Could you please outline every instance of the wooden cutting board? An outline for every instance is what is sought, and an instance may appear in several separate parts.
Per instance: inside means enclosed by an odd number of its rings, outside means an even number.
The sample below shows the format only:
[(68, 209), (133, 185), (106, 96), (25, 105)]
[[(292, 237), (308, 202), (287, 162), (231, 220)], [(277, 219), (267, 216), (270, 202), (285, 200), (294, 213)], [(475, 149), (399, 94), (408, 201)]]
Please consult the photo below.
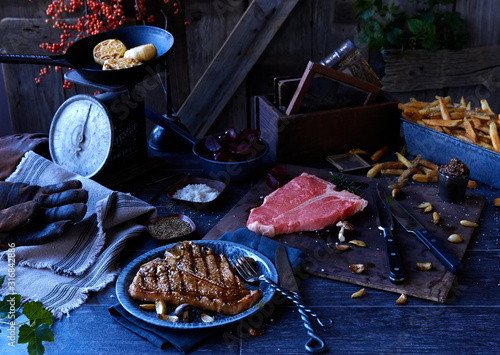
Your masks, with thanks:
[[(455, 276), (449, 272), (413, 234), (408, 233), (395, 221), (394, 233), (406, 271), (406, 280), (401, 284), (396, 285), (390, 282), (387, 276), (385, 247), (381, 232), (377, 229), (371, 196), (378, 181), (384, 187), (395, 181), (391, 179), (372, 179), (362, 176), (346, 175), (350, 180), (359, 183), (361, 193), (369, 202), (365, 210), (347, 219), (355, 226), (355, 231), (347, 231), (346, 240), (360, 240), (366, 243), (366, 249), (352, 245), (348, 251), (339, 252), (334, 245), (338, 240), (339, 227), (330, 227), (318, 232), (304, 232), (277, 236), (273, 238), (287, 246), (294, 247), (303, 251), (306, 255), (304, 266), (310, 274), (367, 287), (379, 289), (444, 303), (452, 286)], [(474, 228), (462, 226), (459, 222), (464, 219), (477, 223), (485, 203), (485, 197), (471, 194), (472, 190), (468, 190), (466, 200), (460, 204), (445, 203), (439, 198), (437, 186), (421, 184), (411, 184), (403, 188), (403, 192), (398, 198), (399, 202), (411, 213), (453, 253), (462, 260), (473, 233)], [(216, 239), (226, 232), (231, 232), (245, 226), (250, 209), (260, 205), (264, 196), (272, 191), (263, 177), (203, 239)], [(330, 170), (287, 165), (288, 177), (292, 178), (306, 172), (313, 174), (326, 180), (330, 179)], [(425, 201), (430, 202), (441, 217), (440, 222), (434, 226), (431, 213), (424, 213), (416, 206)], [(348, 267), (352, 264), (363, 264), (367, 267), (362, 274), (353, 274)], [(447, 241), (448, 236), (453, 233), (459, 233), (465, 241), (459, 244), (454, 244)], [(432, 262), (433, 268), (427, 272), (418, 269), (417, 262)], [(469, 266), (464, 264), (465, 273)]]

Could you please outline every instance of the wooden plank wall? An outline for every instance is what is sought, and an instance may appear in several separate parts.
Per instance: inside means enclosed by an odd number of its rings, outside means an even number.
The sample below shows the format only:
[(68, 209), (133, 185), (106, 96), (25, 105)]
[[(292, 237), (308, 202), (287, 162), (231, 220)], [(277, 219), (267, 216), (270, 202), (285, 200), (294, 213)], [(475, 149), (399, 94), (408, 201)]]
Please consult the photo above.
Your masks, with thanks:
[[(467, 47), (473, 48), (500, 45), (500, 23), (497, 18), (497, 14), (500, 9), (498, 1), (492, 0), (475, 1), (473, 0), (456, 0), (456, 11), (460, 12), (462, 16), (467, 22), (467, 27), (469, 34), (469, 39)], [(487, 99), (494, 112), (500, 112), (500, 92), (494, 82), (500, 80), (497, 78), (490, 78), (486, 86), (475, 82), (471, 84), (464, 78), (463, 84), (459, 86), (447, 87), (440, 89), (433, 89), (403, 92), (393, 92), (392, 96), (401, 101), (405, 102), (412, 96), (421, 101), (433, 101), (436, 96), (451, 96), (453, 101), (458, 102), (462, 96), (474, 106), (480, 106), (480, 99)], [(469, 55), (469, 60), (477, 65), (477, 61), (482, 59), (477, 57), (482, 50), (477, 49), (472, 51)], [(497, 48), (485, 50), (491, 56), (500, 49)], [(428, 53), (429, 59), (428, 61), (424, 59), (424, 63), (428, 63), (433, 61), (434, 53)], [(465, 53), (461, 53), (456, 56), (463, 63)], [(451, 60), (445, 65), (452, 66), (456, 64), (451, 55)], [(443, 80), (456, 80), (454, 76), (445, 77), (444, 75)], [(494, 62), (493, 58), (487, 58), (485, 61)], [(425, 79), (422, 78), (421, 86)], [(445, 8), (451, 8), (452, 4)], [(402, 76), (401, 81), (406, 80)], [(412, 80), (418, 80), (418, 78), (412, 78)], [(482, 69), (487, 69), (484, 65)]]
[[(223, 130), (230, 126), (240, 128), (251, 126), (253, 121), (252, 100), (255, 95), (271, 93), (273, 77), (286, 75), (300, 76), (309, 60), (318, 61), (346, 39), (356, 40), (357, 24), (349, 1), (337, 0), (310, 0), (299, 2), (251, 71), (244, 82), (237, 90), (210, 130), (214, 132)], [(249, 0), (180, 0), (180, 15), (168, 17), (168, 28), (174, 36), (175, 44), (169, 55), (168, 63), (171, 75), (173, 109), (179, 109), (249, 4)], [(88, 93), (93, 91), (79, 86), (69, 90), (62, 90), (62, 73), (50, 73), (39, 86), (33, 81), (42, 66), (12, 64), (3, 66), (9, 99), (10, 112), (15, 132), (48, 132), (53, 114), (63, 101), (77, 93)], [(499, 44), (500, 22), (496, 20), (498, 2), (494, 0), (457, 0), (457, 8), (467, 20), (471, 35), (468, 46), (473, 47)], [(450, 95), (454, 98), (462, 96), (476, 99), (487, 98), (495, 109), (498, 94), (480, 86), (469, 86), (465, 82), (463, 87), (394, 94), (395, 98), (405, 102), (410, 96), (417, 96), (421, 100), (432, 100), (435, 95)], [(49, 0), (35, 0), (31, 2), (15, 0), (3, 0), (0, 9), (0, 19), (8, 17), (22, 19), (34, 26), (33, 19), (43, 20)], [(40, 42), (47, 40), (45, 36), (51, 36), (50, 26), (41, 21), (39, 33), (28, 27), (24, 32), (18, 28), (8, 35), (24, 35), (28, 40), (23, 50), (33, 54)], [(148, 93), (146, 103), (161, 114), (166, 113), (163, 90), (159, 84), (157, 90)], [(383, 76), (383, 61), (379, 53), (369, 53), (365, 47), (360, 47), (379, 75)], [(16, 41), (5, 41), (5, 32), (0, 30), (0, 48), (9, 52), (19, 48)]]

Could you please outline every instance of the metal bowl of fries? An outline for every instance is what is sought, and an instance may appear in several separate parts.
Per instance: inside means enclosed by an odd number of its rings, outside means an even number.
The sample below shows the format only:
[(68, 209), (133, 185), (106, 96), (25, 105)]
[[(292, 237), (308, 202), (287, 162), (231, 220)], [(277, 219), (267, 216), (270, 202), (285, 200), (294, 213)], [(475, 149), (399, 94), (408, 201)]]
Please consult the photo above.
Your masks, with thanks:
[(426, 103), (412, 99), (407, 103), (398, 105), (402, 112), (403, 130), (408, 152), (415, 155), (422, 154), (422, 158), (427, 159), (437, 164), (445, 164), (452, 158), (457, 158), (464, 162), (470, 169), (470, 178), (500, 189), (500, 181), (496, 173), (500, 167), (500, 141), (499, 137), (500, 121), (497, 114), (493, 112), (486, 100), (481, 100), (481, 107), (473, 107), (462, 98), (458, 103), (454, 103), (450, 97), (438, 97), (435, 101)]

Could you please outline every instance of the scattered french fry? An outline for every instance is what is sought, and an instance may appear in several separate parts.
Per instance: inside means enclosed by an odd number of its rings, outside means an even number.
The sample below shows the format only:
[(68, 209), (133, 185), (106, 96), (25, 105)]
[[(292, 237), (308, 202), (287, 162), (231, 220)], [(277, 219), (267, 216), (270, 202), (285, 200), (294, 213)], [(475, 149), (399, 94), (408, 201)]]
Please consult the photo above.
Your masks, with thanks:
[(367, 151), (360, 148), (354, 148), (349, 151), (352, 154), (362, 154), (369, 155), (369, 151), (368, 153)]
[(381, 172), (382, 174), (391, 175), (400, 175), (405, 171), (402, 169), (382, 169)]
[(473, 180), (469, 180), (467, 186), (467, 188), (476, 189), (478, 188), (478, 184), (477, 182)]
[(495, 198), (494, 201), (494, 206), (496, 207), (500, 207), (500, 198)]
[(390, 148), (388, 146), (384, 146), (386, 147), (383, 147), (378, 150), (371, 156), (371, 160), (374, 162), (376, 162), (388, 152)]
[(397, 156), (399, 161), (404, 164), (407, 168), (411, 166), (411, 162), (407, 159), (400, 153), (396, 152), (396, 156)]

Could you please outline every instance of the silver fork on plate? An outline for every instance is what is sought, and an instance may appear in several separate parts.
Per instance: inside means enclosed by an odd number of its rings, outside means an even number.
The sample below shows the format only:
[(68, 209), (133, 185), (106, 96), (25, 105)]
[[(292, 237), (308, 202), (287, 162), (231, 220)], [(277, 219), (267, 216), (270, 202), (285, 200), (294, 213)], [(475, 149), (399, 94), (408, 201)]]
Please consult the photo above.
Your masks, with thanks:
[(291, 300), (296, 304), (308, 334), (312, 338), (304, 345), (309, 352), (322, 352), (325, 348), (325, 344), (323, 340), (316, 335), (309, 318), (309, 315), (315, 318), (322, 327), (329, 327), (334, 323), (329, 319), (326, 321), (321, 320), (313, 311), (308, 308), (298, 299), (296, 294), (281, 287), (275, 282), (256, 270), (254, 266), (243, 256), (239, 255), (235, 257), (230, 258), (231, 263), (240, 276), (247, 282), (265, 281), (265, 282)]

